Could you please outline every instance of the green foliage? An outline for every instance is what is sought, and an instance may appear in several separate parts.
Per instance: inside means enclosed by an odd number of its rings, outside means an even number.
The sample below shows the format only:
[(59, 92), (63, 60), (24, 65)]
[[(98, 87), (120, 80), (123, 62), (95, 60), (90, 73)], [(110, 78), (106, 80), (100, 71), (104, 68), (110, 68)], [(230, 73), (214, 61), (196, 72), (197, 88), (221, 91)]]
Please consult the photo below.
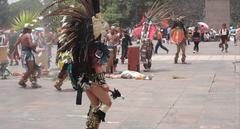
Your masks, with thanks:
[(33, 21), (36, 20), (38, 16), (38, 13), (36, 13), (32, 11), (23, 11), (15, 18), (14, 18), (12, 27), (17, 31), (18, 31), (24, 28), (25, 24), (31, 24), (34, 28), (34, 24), (36, 27), (36, 22)]
[[(61, 22), (59, 21), (61, 21), (63, 17), (61, 16), (57, 16), (59, 17), (50, 17), (46, 19), (45, 18), (42, 24), (42, 25), (46, 27), (52, 31), (57, 31), (58, 28), (61, 27)], [(64, 0), (66, 1), (59, 3), (61, 4), (56, 4), (55, 6), (51, 7), (52, 8), (48, 11), (56, 10), (55, 9), (64, 7), (68, 5), (68, 6), (73, 5), (77, 6), (76, 5), (76, 1), (78, 0)], [(43, 0), (44, 5), (43, 8), (45, 8), (50, 4), (56, 0)]]
[(118, 8), (118, 5), (116, 4), (112, 5), (114, 6), (109, 6), (107, 7), (105, 13), (104, 11), (104, 16), (105, 20), (112, 24), (113, 23), (118, 23), (120, 20), (121, 19), (123, 18), (123, 15)]
[(7, 0), (0, 0), (0, 28), (7, 25), (8, 20), (8, 16), (7, 18), (8, 14), (7, 16), (8, 10), (8, 5)]
[(175, 12), (176, 15), (186, 16), (185, 17), (184, 19), (186, 26), (195, 26), (197, 22), (205, 20), (204, 19), (204, 12), (205, 4), (205, 0), (172, 0), (171, 4), (174, 12)]
[(102, 12), (104, 15), (105, 20), (109, 22), (111, 24), (118, 24), (123, 27), (134, 25), (140, 22), (142, 16), (149, 8), (153, 3), (155, 0), (115, 0), (102, 0), (101, 2), (101, 6)]
[[(146, 11), (150, 9), (151, 5), (156, 1), (154, 0), (101, 0), (101, 10), (105, 20), (111, 24), (117, 24), (123, 27), (133, 26), (140, 22), (143, 15)], [(20, 12), (24, 10), (35, 11), (39, 11), (43, 9), (46, 5), (54, 1), (54, 0), (20, 0), (17, 2), (10, 5), (7, 4), (7, 0), (0, 0), (0, 26), (5, 26), (10, 25), (13, 18), (17, 16)], [(185, 21), (187, 25), (192, 25), (198, 21), (202, 21), (204, 17), (204, 6), (205, 0), (172, 0), (172, 7), (176, 13), (180, 13), (185, 16), (186, 16)], [(240, 9), (240, 4), (239, 0), (231, 0), (231, 12), (232, 22), (236, 24), (240, 19), (240, 14), (239, 7)], [(60, 24), (55, 22), (61, 18), (56, 19), (51, 19), (44, 24), (48, 25), (51, 21), (51, 25), (54, 29)], [(63, 4), (74, 4), (75, 0), (66, 0)], [(171, 0), (160, 0), (164, 2)], [(56, 6), (56, 7), (61, 6), (61, 4)], [(43, 1), (43, 3), (39, 2)]]
[(231, 10), (231, 14), (232, 22), (235, 28), (237, 25), (240, 26), (240, 13), (239, 8), (240, 10), (240, 4), (239, 0), (230, 0)]
[(21, 0), (17, 2), (10, 5), (9, 8), (9, 12), (12, 17), (16, 17), (15, 16), (19, 14), (17, 13), (24, 11), (22, 10), (36, 11), (40, 11), (42, 8), (42, 3), (38, 0)]
[(9, 6), (9, 7), (5, 15), (9, 16), (8, 17), (8, 25), (11, 25), (13, 22), (14, 18), (16, 18), (19, 14), (21, 12), (26, 11), (33, 12), (37, 12), (42, 9), (42, 3), (38, 0), (21, 0), (19, 1), (14, 3), (10, 5)]

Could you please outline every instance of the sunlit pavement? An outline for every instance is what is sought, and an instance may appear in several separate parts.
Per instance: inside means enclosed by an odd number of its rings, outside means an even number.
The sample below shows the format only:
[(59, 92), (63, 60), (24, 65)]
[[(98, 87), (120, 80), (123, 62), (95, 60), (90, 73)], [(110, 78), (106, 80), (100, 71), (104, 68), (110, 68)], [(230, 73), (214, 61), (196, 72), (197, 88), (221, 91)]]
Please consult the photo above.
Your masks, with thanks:
[[(236, 64), (235, 70), (233, 62), (240, 60), (240, 46), (234, 46), (231, 41), (228, 53), (222, 53), (218, 47), (218, 42), (200, 43), (200, 52), (196, 54), (192, 53), (193, 44), (187, 47), (187, 60), (188, 64), (173, 64), (173, 59), (176, 49), (174, 45), (168, 44), (163, 44), (169, 48), (170, 52), (168, 55), (159, 47), (159, 54), (153, 56), (153, 64), (151, 72), (143, 73), (154, 76), (153, 80), (138, 80), (108, 79), (109, 87), (119, 89), (125, 97), (125, 100), (119, 99), (113, 101), (113, 105), (106, 118), (106, 122), (101, 124), (101, 129), (240, 129), (240, 65)], [(53, 86), (53, 79), (45, 77), (39, 80), (39, 84), (41, 84), (43, 88), (35, 89), (28, 88), (26, 89), (20, 88), (17, 84), (19, 77), (11, 77), (7, 80), (0, 80), (0, 129), (84, 129), (89, 103), (84, 93), (83, 106), (75, 106), (75, 99), (76, 93), (71, 88), (70, 81), (65, 81), (62, 92), (56, 91)], [(126, 70), (127, 64), (119, 64), (118, 70)], [(20, 66), (10, 67), (11, 71), (17, 71), (22, 69)]]

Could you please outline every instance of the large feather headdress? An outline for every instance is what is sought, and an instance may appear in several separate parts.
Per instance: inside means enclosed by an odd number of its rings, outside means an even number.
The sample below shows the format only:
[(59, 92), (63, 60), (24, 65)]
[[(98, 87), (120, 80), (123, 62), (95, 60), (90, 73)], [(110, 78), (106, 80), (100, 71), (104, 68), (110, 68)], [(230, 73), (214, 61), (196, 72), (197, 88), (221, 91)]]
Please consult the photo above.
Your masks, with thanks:
[(155, 1), (152, 5), (150, 9), (146, 12), (145, 16), (149, 19), (151, 20), (156, 19), (159, 21), (161, 21), (169, 18), (169, 14), (172, 10), (173, 9), (169, 8), (169, 4), (170, 2), (168, 1), (164, 3), (161, 3), (163, 2), (159, 0), (155, 0)]
[[(54, 5), (59, 4), (63, 2), (65, 2), (65, 0), (56, 0), (51, 4), (44, 9), (41, 14), (45, 18), (56, 16), (62, 16), (64, 17), (62, 21), (63, 21), (62, 28), (65, 31), (62, 31), (61, 35), (65, 40), (66, 41), (63, 46), (58, 50), (60, 51), (65, 50), (69, 50), (75, 47), (76, 47), (81, 51), (85, 51), (90, 43), (99, 38), (102, 29), (106, 28), (108, 25), (102, 18), (100, 13), (99, 4), (99, 0), (80, 0), (73, 2), (75, 3), (70, 5), (68, 4), (64, 4), (60, 7), (53, 10), (49, 11)], [(45, 15), (43, 14), (47, 12), (51, 12)]]
[(22, 30), (24, 28), (32, 28), (36, 27), (38, 20), (38, 13), (31, 11), (24, 11), (20, 12), (18, 16), (14, 18), (12, 25), (13, 28), (17, 31)]

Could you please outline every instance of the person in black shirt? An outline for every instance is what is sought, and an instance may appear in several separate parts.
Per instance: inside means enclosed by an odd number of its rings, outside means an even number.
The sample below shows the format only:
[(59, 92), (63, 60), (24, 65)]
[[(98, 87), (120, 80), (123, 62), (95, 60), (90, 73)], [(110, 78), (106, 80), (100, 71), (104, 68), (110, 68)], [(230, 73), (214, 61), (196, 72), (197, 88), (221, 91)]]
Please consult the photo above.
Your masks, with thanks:
[(121, 60), (122, 64), (124, 64), (124, 60), (127, 59), (128, 50), (128, 46), (131, 45), (132, 45), (131, 40), (131, 38), (126, 30), (125, 30), (123, 35), (122, 42), (122, 53)]
[(193, 34), (193, 38), (192, 36), (194, 44), (193, 53), (199, 52), (199, 44), (201, 39), (201, 35), (198, 29), (198, 27), (195, 27), (195, 30)]

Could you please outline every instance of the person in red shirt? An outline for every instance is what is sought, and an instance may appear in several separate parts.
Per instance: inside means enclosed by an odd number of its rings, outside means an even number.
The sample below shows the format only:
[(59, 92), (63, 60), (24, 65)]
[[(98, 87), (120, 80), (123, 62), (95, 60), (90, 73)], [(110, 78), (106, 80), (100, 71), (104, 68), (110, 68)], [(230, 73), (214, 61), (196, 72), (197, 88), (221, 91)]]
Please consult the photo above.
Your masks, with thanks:
[(201, 35), (198, 30), (198, 26), (197, 28), (196, 26), (192, 37), (194, 44), (193, 53), (199, 52), (199, 44), (201, 40)]
[(201, 41), (204, 41), (205, 28), (202, 24), (200, 27), (201, 39)]
[(169, 51), (166, 47), (162, 45), (162, 34), (160, 30), (160, 28), (157, 33), (157, 39), (158, 41), (155, 47), (155, 54), (159, 53), (158, 52), (158, 48), (160, 47), (166, 51), (168, 54)]

